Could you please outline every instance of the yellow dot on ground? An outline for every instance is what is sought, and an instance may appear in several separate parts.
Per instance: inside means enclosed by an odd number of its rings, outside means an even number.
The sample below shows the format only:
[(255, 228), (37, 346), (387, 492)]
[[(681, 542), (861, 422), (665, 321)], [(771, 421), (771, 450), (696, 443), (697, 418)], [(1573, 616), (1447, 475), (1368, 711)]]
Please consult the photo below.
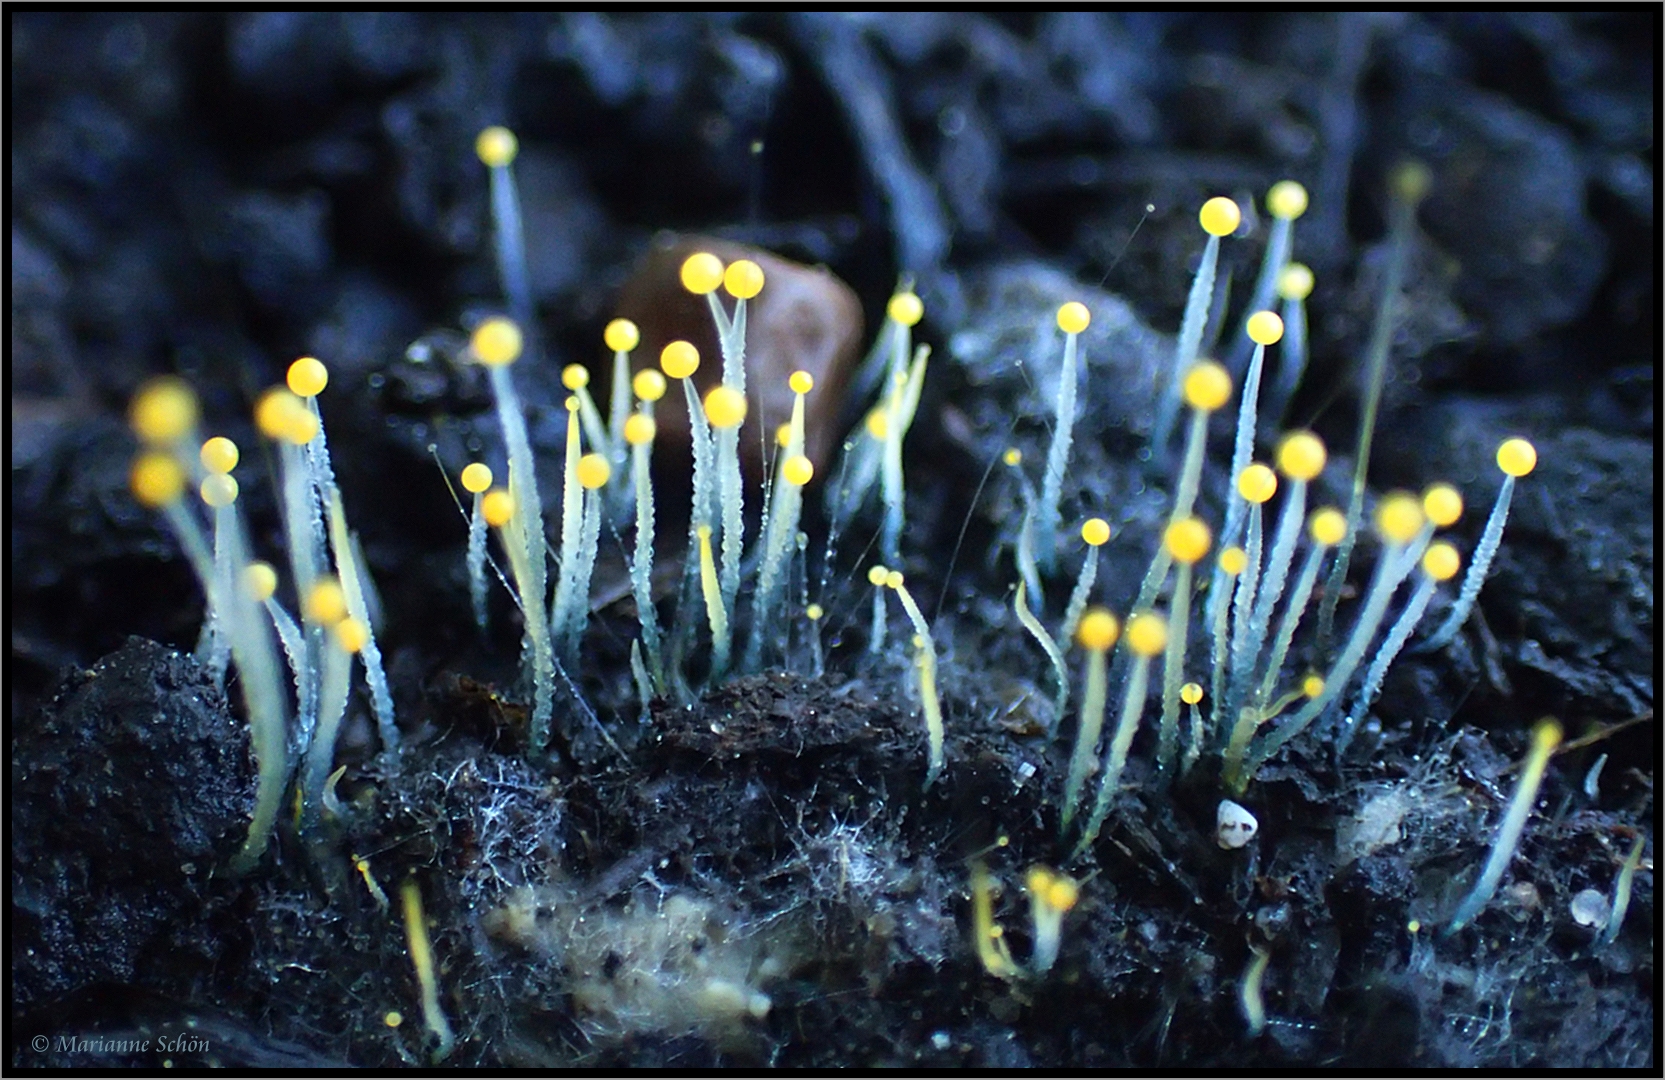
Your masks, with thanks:
[(150, 508), (157, 508), (176, 501), (183, 492), (185, 480), (184, 470), (174, 458), (164, 453), (152, 451), (141, 454), (135, 461), (130, 472), (130, 487), (135, 498), (143, 505)]
[(615, 318), (607, 324), (604, 330), (604, 342), (609, 349), (615, 352), (628, 352), (636, 348), (640, 341), (640, 330), (633, 321), (623, 318)]
[(1199, 212), (1199, 221), (1206, 232), (1217, 237), (1227, 236), (1235, 232), (1241, 222), (1241, 211), (1235, 202), (1225, 197), (1215, 197), (1206, 201)]
[(475, 148), (477, 156), (482, 163), (492, 168), (505, 167), (513, 161), (518, 151), (518, 139), (508, 128), (501, 126), (490, 126), (481, 131), (477, 137)]
[(636, 397), (643, 401), (652, 402), (660, 400), (665, 394), (667, 387), (664, 375), (657, 369), (645, 368), (636, 373), (632, 379), (632, 390)]
[(663, 347), (660, 357), (660, 366), (667, 377), (674, 378), (687, 378), (692, 376), (699, 366), (700, 358), (697, 348), (686, 340), (675, 340)]
[(1316, 543), (1326, 547), (1339, 544), (1346, 534), (1348, 522), (1342, 512), (1333, 507), (1325, 507), (1314, 511), (1309, 520), (1309, 534)]
[(606, 458), (598, 453), (590, 453), (582, 456), (576, 466), (577, 477), (581, 485), (587, 490), (596, 490), (605, 486), (611, 476), (611, 467)]
[(1085, 612), (1078, 626), (1076, 636), (1078, 644), (1091, 651), (1106, 651), (1113, 647), (1120, 634), (1120, 624), (1116, 617), (1108, 610), (1102, 607), (1094, 607)]
[(240, 452), (234, 440), (221, 436), (215, 436), (205, 441), (200, 449), (199, 457), (205, 469), (215, 473), (230, 473), (240, 461)]
[(1405, 492), (1389, 492), (1378, 504), (1375, 515), (1375, 522), (1378, 533), (1387, 541), (1394, 544), (1405, 544), (1414, 539), (1426, 521), (1420, 503), (1415, 496)]
[(1496, 459), (1499, 468), (1507, 474), (1518, 478), (1528, 475), (1535, 467), (1537, 459), (1536, 450), (1532, 443), (1522, 438), (1511, 438), (1504, 441), (1498, 448)]
[(727, 386), (716, 386), (704, 398), (704, 407), (707, 418), (714, 427), (721, 429), (732, 428), (742, 423), (747, 413), (747, 402), (744, 394), (735, 388)]
[(1090, 323), (1090, 312), (1082, 302), (1071, 301), (1062, 305), (1058, 310), (1056, 319), (1059, 329), (1068, 334), (1078, 334), (1084, 331)]
[(1093, 517), (1084, 522), (1081, 529), (1081, 535), (1084, 542), (1093, 547), (1098, 547), (1108, 542), (1111, 535), (1111, 527), (1105, 519), (1097, 517)]
[(1296, 431), (1288, 434), (1280, 441), (1276, 455), (1278, 469), (1292, 479), (1310, 481), (1321, 473), (1327, 460), (1324, 444), (1318, 436), (1308, 431)]
[(1196, 409), (1211, 412), (1222, 408), (1230, 398), (1232, 390), (1231, 378), (1225, 367), (1212, 360), (1199, 360), (1189, 369), (1184, 377), (1183, 392), (1187, 404)]
[(513, 516), (515, 508), (514, 499), (506, 489), (496, 489), (486, 493), (482, 500), (481, 508), (482, 516), (491, 527), (501, 527), (507, 524)]
[(1266, 203), (1268, 210), (1274, 218), (1290, 221), (1300, 217), (1308, 209), (1308, 194), (1304, 186), (1294, 180), (1285, 180), (1274, 184), (1267, 194)]
[(487, 366), (501, 366), (514, 362), (522, 353), (523, 339), (520, 329), (512, 320), (502, 317), (493, 317), (485, 320), (476, 327), (470, 338), (470, 349), (476, 359)]
[(1145, 612), (1132, 616), (1127, 627), (1128, 645), (1138, 656), (1149, 658), (1160, 654), (1166, 646), (1167, 638), (1167, 624), (1164, 617), (1154, 612)]
[(461, 475), (461, 482), (464, 489), (472, 493), (479, 494), (484, 492), (490, 488), (493, 478), (492, 470), (483, 463), (476, 462), (470, 464), (463, 469)]
[(807, 457), (802, 455), (794, 455), (786, 459), (782, 466), (782, 474), (787, 483), (802, 487), (811, 481), (814, 473), (813, 465)]
[(566, 389), (575, 391), (588, 386), (590, 379), (590, 375), (586, 367), (580, 364), (574, 363), (566, 365), (562, 370), (561, 379), (563, 385)]
[(286, 373), (286, 384), (291, 391), (302, 397), (316, 397), (328, 384), (328, 370), (322, 362), (312, 356), (304, 356), (292, 362)]
[(1254, 312), (1246, 321), (1246, 331), (1251, 340), (1257, 344), (1265, 346), (1274, 344), (1281, 340), (1284, 334), (1284, 323), (1280, 316), (1269, 310)]
[(753, 260), (741, 259), (729, 265), (723, 273), (723, 287), (730, 295), (740, 299), (752, 299), (759, 294), (765, 282), (763, 269)]
[(195, 425), (197, 418), (197, 402), (195, 394), (184, 380), (174, 376), (162, 376), (146, 382), (134, 397), (129, 410), (129, 422), (134, 433), (144, 442), (156, 445), (174, 442), (185, 437)]
[(1164, 543), (1172, 557), (1179, 562), (1187, 565), (1194, 564), (1205, 556), (1211, 544), (1211, 534), (1209, 529), (1198, 517), (1188, 517), (1171, 523), (1165, 530)]
[(627, 443), (632, 446), (638, 446), (646, 444), (653, 440), (656, 434), (656, 423), (652, 418), (640, 413), (636, 413), (627, 418), (624, 429), (624, 436)]
[(709, 252), (696, 252), (685, 259), (680, 268), (680, 280), (685, 289), (697, 295), (709, 294), (724, 283), (724, 265), (719, 257)]
[(890, 319), (906, 327), (912, 327), (922, 319), (924, 308), (921, 299), (914, 293), (910, 291), (893, 295), (887, 305), (887, 314)]

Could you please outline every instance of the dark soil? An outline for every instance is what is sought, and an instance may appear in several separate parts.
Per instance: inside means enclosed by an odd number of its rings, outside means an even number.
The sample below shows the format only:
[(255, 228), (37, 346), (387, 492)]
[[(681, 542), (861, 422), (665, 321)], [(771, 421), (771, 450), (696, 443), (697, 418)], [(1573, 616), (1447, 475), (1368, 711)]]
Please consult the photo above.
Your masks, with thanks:
[[(1656, 1067), (1656, 170), (1657, 10), (1613, 13), (873, 15), (10, 14), (10, 1062), (14, 1068), (425, 1066), (433, 1053), (399, 908), (408, 881), (421, 890), (459, 1066), (1317, 1067)], [(1267, 766), (1245, 798), (1261, 829), (1239, 852), (1214, 845), (1218, 761), (1167, 787), (1154, 774), (1154, 721), (1135, 743), (1123, 795), (1097, 843), (1075, 862), (1057, 824), (1075, 709), (1053, 716), (1051, 670), (1010, 612), (1011, 549), (1023, 496), (1003, 450), (1045, 461), (1058, 363), (1034, 331), (1067, 298), (1093, 308), (1064, 519), (1110, 518), (1098, 598), (1125, 612), (1158, 536), (1171, 479), (1148, 453), (1154, 393), (1201, 246), (1195, 208), (1216, 193), (1250, 206), (1285, 176), (1312, 191), (1295, 252), (1315, 269), (1309, 374), (1266, 429), (1310, 424), (1333, 448), (1319, 497), (1344, 503), (1359, 420), (1358, 376), (1387, 259), (1387, 172), (1408, 156), (1430, 167), (1370, 470), (1372, 491), (1452, 480), (1470, 501), (1456, 540), (1471, 551), (1500, 481), (1491, 454), (1512, 433), (1538, 445), (1477, 613), (1449, 649), (1402, 657), (1345, 755), (1312, 732)], [(502, 306), (475, 133), (491, 122), (516, 128), (543, 365), (517, 369), (546, 493), (557, 504), (563, 362), (593, 362), (619, 290), (660, 229), (715, 235), (830, 268), (853, 287), (874, 327), (899, 276), (917, 282), (935, 355), (907, 453), (906, 579), (934, 628), (947, 723), (947, 770), (929, 790), (916, 683), (894, 611), (889, 648), (868, 650), (874, 512), (859, 518), (822, 569), (823, 522), (812, 511), (809, 591), (825, 608), (820, 669), (801, 627), (783, 632), (784, 663), (642, 713), (627, 667), (635, 621), (614, 543), (604, 555), (585, 652), (547, 752), (529, 752), (517, 612), (497, 589), (489, 635), (474, 631), (458, 519), (429, 447), (452, 469), (502, 442), (480, 372), (448, 364), (466, 323)], [(198, 387), (207, 425), (244, 446), (243, 496), (262, 554), (281, 553), (270, 461), (247, 420), (252, 399), (303, 352), (332, 365), (322, 407), (342, 491), (383, 602), (382, 642), (405, 743), (378, 756), (367, 700), (355, 696), (341, 748), (343, 816), (326, 844), (302, 843), (287, 820), (255, 873), (228, 872), (252, 810), (254, 772), (235, 674), (224, 692), (194, 659), (203, 595), (162, 522), (127, 496), (126, 402), (145, 377), (175, 371)], [(1031, 950), (1024, 871), (1045, 862), (1082, 881), (1056, 967), (1044, 978), (990, 976), (972, 946), (971, 866), (981, 860), (1001, 885), (993, 910), (1020, 964)], [(1484, 862), (1539, 717), (1566, 726), (1518, 853), (1488, 909), (1455, 935), (1442, 929)], [(1636, 837), (1643, 857), (1616, 941), (1572, 918), (1574, 896), (1614, 885)], [(1267, 228), (1251, 215), (1221, 264), (1238, 306), (1251, 287)], [(1231, 444), (1219, 423), (1200, 506), (1217, 522)], [(1251, 1034), (1241, 988), (1263, 949), (1265, 1027)], [(849, 428), (869, 405), (852, 395), (811, 422)], [(1055, 619), (1073, 576), (1072, 548), (1045, 598)]]

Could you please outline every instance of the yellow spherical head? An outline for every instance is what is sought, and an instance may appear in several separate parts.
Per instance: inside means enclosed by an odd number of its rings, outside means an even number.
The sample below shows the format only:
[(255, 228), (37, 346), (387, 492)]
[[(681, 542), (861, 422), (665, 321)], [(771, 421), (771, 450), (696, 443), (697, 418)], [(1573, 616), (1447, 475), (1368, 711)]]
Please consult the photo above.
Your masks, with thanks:
[(623, 318), (615, 318), (606, 325), (603, 336), (605, 345), (614, 352), (628, 352), (636, 348), (640, 341), (640, 330), (633, 321)]
[(1335, 546), (1343, 540), (1347, 531), (1347, 519), (1341, 511), (1333, 507), (1324, 507), (1313, 512), (1308, 521), (1309, 534), (1315, 543), (1325, 547)]
[(1382, 498), (1375, 511), (1375, 523), (1378, 533), (1386, 542), (1397, 545), (1407, 544), (1413, 540), (1426, 522), (1419, 500), (1408, 492), (1391, 492)]
[(725, 269), (721, 259), (711, 252), (697, 252), (686, 258), (680, 268), (680, 280), (684, 288), (697, 295), (705, 295), (714, 291), (723, 284)]
[(1309, 481), (1321, 474), (1327, 459), (1326, 451), (1321, 438), (1309, 431), (1296, 431), (1288, 434), (1280, 441), (1276, 454), (1278, 470), (1294, 480)]
[(1315, 285), (1315, 280), (1312, 270), (1304, 264), (1291, 262), (1280, 270), (1276, 282), (1277, 293), (1283, 300), (1303, 301), (1309, 297)]
[(285, 387), (272, 387), (263, 393), (256, 403), (255, 414), (256, 425), (263, 435), (274, 440), (286, 439), (299, 427), (304, 425), (303, 417), (310, 418), (310, 414), (303, 401)]
[(624, 429), (624, 436), (627, 443), (632, 446), (640, 446), (650, 443), (656, 436), (656, 423), (652, 418), (640, 413), (636, 413), (627, 418)]
[(782, 465), (782, 476), (787, 483), (801, 487), (809, 483), (814, 474), (813, 465), (807, 457), (802, 455), (794, 455), (787, 458)]
[(747, 400), (742, 392), (732, 387), (719, 385), (708, 392), (704, 400), (704, 407), (707, 418), (714, 428), (723, 429), (735, 427), (743, 422), (747, 413)]
[(493, 478), (492, 469), (483, 463), (476, 462), (470, 464), (463, 469), (461, 475), (461, 483), (465, 490), (475, 494), (482, 494), (490, 488)]
[(242, 584), (246, 595), (255, 602), (262, 603), (271, 598), (275, 593), (277, 582), (276, 570), (269, 563), (262, 561), (254, 561), (243, 567)]
[(304, 356), (292, 362), (286, 373), (286, 384), (292, 392), (303, 398), (316, 397), (328, 384), (328, 370), (322, 362), (312, 356)]
[(240, 461), (240, 452), (234, 440), (221, 436), (216, 436), (205, 441), (200, 448), (199, 458), (205, 469), (213, 473), (230, 473)]
[(805, 611), (806, 618), (813, 622), (819, 621), (824, 615), (824, 610), (821, 604), (811, 602), (806, 606)]
[(508, 128), (500, 126), (491, 126), (482, 130), (477, 137), (475, 148), (477, 156), (482, 163), (491, 168), (507, 167), (512, 162), (518, 153), (518, 139)]
[(793, 372), (789, 377), (789, 388), (796, 394), (807, 394), (813, 390), (814, 384), (814, 377), (807, 371), (799, 370)]
[(1241, 211), (1235, 202), (1225, 197), (1214, 197), (1204, 203), (1199, 213), (1199, 221), (1204, 230), (1213, 236), (1224, 237), (1234, 233), (1241, 223)]
[(1111, 527), (1105, 519), (1097, 517), (1093, 517), (1084, 522), (1081, 529), (1081, 536), (1084, 542), (1093, 547), (1099, 547), (1107, 543), (1111, 536)]
[(1191, 565), (1201, 560), (1207, 553), (1211, 544), (1211, 534), (1209, 528), (1198, 517), (1189, 517), (1170, 523), (1164, 533), (1164, 543), (1171, 556), (1182, 564)]
[(1426, 196), (1432, 185), (1433, 175), (1426, 165), (1418, 161), (1405, 161), (1395, 167), (1389, 179), (1394, 195), (1404, 201), (1414, 204), (1420, 203)]
[(299, 446), (308, 444), (316, 437), (320, 429), (320, 423), (317, 417), (303, 407), (300, 412), (292, 416), (282, 438), (295, 445)]
[(632, 379), (632, 390), (637, 398), (646, 402), (656, 402), (664, 396), (667, 386), (664, 375), (657, 369), (645, 368), (635, 373)]
[(1461, 558), (1456, 548), (1449, 543), (1437, 542), (1430, 545), (1421, 561), (1423, 571), (1436, 581), (1448, 581), (1457, 574), (1461, 566)]
[(324, 625), (332, 625), (344, 619), (348, 613), (345, 594), (339, 582), (333, 578), (321, 578), (313, 586), (304, 599), (303, 612), (307, 620)]
[(1007, 467), (1017, 468), (1022, 464), (1023, 458), (1022, 452), (1019, 448), (1011, 447), (1003, 451), (1002, 460)]
[(590, 380), (588, 369), (581, 364), (574, 363), (566, 365), (562, 370), (561, 380), (564, 387), (572, 392), (587, 387)]
[(1261, 463), (1252, 463), (1244, 468), (1237, 481), (1237, 491), (1247, 501), (1257, 505), (1267, 503), (1275, 494), (1278, 484), (1276, 475), (1270, 467)]
[(1453, 525), (1460, 519), (1464, 508), (1462, 497), (1455, 487), (1446, 483), (1435, 483), (1424, 490), (1422, 497), (1422, 508), (1428, 519), (1437, 526), (1443, 528)]
[(182, 494), (186, 478), (183, 468), (170, 454), (147, 450), (136, 458), (130, 471), (130, 488), (135, 498), (144, 506), (154, 509), (175, 502)]
[(498, 528), (507, 525), (514, 515), (515, 505), (513, 497), (507, 490), (499, 488), (487, 492), (482, 499), (481, 512), (488, 525)]
[(915, 293), (909, 291), (893, 295), (887, 305), (887, 317), (903, 326), (910, 327), (915, 326), (922, 318), (924, 309), (922, 301)]
[(1203, 697), (1203, 687), (1197, 682), (1187, 682), (1180, 687), (1180, 697), (1183, 702), (1189, 705), (1197, 705)]
[(878, 441), (884, 441), (888, 435), (889, 425), (887, 416), (883, 406), (872, 409), (868, 414), (864, 421), (865, 430), (870, 437)]
[(1058, 310), (1056, 319), (1059, 329), (1068, 334), (1078, 334), (1084, 331), (1090, 323), (1090, 313), (1086, 305), (1077, 301), (1071, 301), (1062, 305)]
[(1195, 409), (1210, 412), (1220, 409), (1229, 401), (1232, 391), (1232, 383), (1229, 373), (1223, 365), (1211, 360), (1198, 360), (1186, 373), (1183, 384), (1183, 393), (1187, 404)]
[(661, 351), (660, 366), (667, 377), (674, 378), (689, 378), (698, 370), (700, 362), (699, 352), (693, 344), (684, 340), (675, 340), (666, 345)]
[(1289, 222), (1298, 218), (1308, 209), (1308, 194), (1304, 186), (1294, 180), (1285, 180), (1274, 184), (1267, 194), (1266, 203), (1269, 213), (1275, 218)]
[(1510, 438), (1500, 444), (1496, 456), (1498, 467), (1506, 474), (1517, 478), (1526, 476), (1535, 468), (1537, 457), (1535, 446), (1524, 438)]
[(1323, 694), (1325, 687), (1325, 680), (1317, 674), (1309, 674), (1303, 678), (1301, 686), (1302, 693), (1309, 699), (1316, 699)]
[(885, 586), (893, 590), (900, 590), (904, 584), (905, 579), (903, 573), (898, 570), (889, 570), (885, 577)]
[(1282, 318), (1273, 311), (1263, 310), (1251, 314), (1246, 321), (1246, 331), (1251, 340), (1257, 344), (1267, 346), (1274, 344), (1281, 340), (1284, 334), (1284, 324)]
[(582, 456), (577, 463), (576, 472), (580, 484), (587, 490), (597, 490), (605, 486), (611, 476), (611, 466), (604, 455), (597, 453), (590, 453)]
[(759, 294), (765, 282), (763, 269), (753, 260), (741, 259), (729, 265), (725, 270), (723, 276), (723, 287), (730, 295), (739, 299), (752, 299)]
[(1127, 627), (1128, 647), (1138, 656), (1148, 658), (1159, 655), (1165, 648), (1167, 641), (1167, 624), (1164, 617), (1154, 612), (1144, 612), (1132, 616)]
[(470, 350), (477, 361), (487, 366), (502, 366), (513, 362), (520, 357), (523, 347), (523, 339), (520, 329), (512, 320), (502, 317), (492, 317), (481, 322), (472, 333), (470, 340)]
[(214, 508), (222, 508), (232, 505), (238, 497), (239, 485), (235, 478), (228, 474), (212, 473), (203, 478), (199, 486), (199, 495), (205, 504)]
[(198, 412), (196, 395), (184, 380), (174, 376), (163, 376), (147, 381), (133, 398), (129, 411), (130, 426), (140, 440), (151, 445), (165, 445), (184, 439), (196, 425)]
[(867, 576), (870, 584), (876, 587), (882, 587), (885, 585), (889, 570), (881, 564), (876, 564), (869, 569)]
[(355, 654), (363, 650), (369, 641), (370, 633), (366, 624), (357, 619), (349, 617), (341, 620), (333, 626), (332, 633), (338, 646), (347, 652)]
[(1120, 624), (1116, 617), (1108, 610), (1102, 607), (1091, 607), (1084, 613), (1077, 627), (1076, 639), (1078, 644), (1089, 651), (1102, 652), (1107, 651), (1114, 646), (1120, 635)]
[(1245, 550), (1241, 547), (1233, 545), (1223, 549), (1218, 558), (1218, 565), (1221, 571), (1229, 577), (1235, 577), (1243, 572), (1247, 565), (1247, 555)]

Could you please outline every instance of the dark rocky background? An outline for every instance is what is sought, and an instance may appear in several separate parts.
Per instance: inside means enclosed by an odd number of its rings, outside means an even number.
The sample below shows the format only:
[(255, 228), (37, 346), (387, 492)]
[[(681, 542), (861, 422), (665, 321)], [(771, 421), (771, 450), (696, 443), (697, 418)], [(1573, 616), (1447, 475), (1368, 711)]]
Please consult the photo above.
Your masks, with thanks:
[[(208, 424), (245, 446), (247, 502), (262, 537), (277, 527), (248, 406), (303, 351), (333, 366), (323, 407), (343, 491), (387, 607), (384, 647), (412, 747), (399, 762), (362, 762), (353, 836), (389, 891), (410, 872), (423, 883), (460, 1063), (993, 1066), (1653, 1065), (1657, 299), (1657, 10), (1613, 13), (795, 16), (10, 13), (10, 362), (11, 1060), (14, 1065), (157, 1065), (165, 1054), (36, 1054), (34, 1035), (200, 1032), (208, 1044), (171, 1060), (285, 1067), (427, 1060), (402, 929), (286, 841), (261, 875), (235, 882), (218, 869), (240, 838), (250, 773), (227, 702), (193, 663), (130, 635), (190, 650), (201, 618), (201, 595), (167, 533), (126, 495), (125, 401), (147, 375), (177, 371), (199, 387)], [(1014, 989), (983, 974), (969, 947), (965, 859), (1003, 834), (1001, 921), (1023, 941), (1022, 868), (1065, 857), (1052, 838), (1057, 748), (1021, 736), (1041, 664), (1008, 615), (1002, 520), (1016, 490), (993, 462), (1008, 443), (1044, 456), (1049, 372), (1010, 349), (1062, 298), (1092, 299), (1120, 374), (1086, 385), (1072, 507), (1108, 513), (1133, 541), (1107, 556), (1106, 599), (1125, 607), (1157, 520), (1137, 458), (1150, 388), (1128, 377), (1176, 328), (1200, 242), (1195, 207), (1218, 192), (1248, 205), (1284, 176), (1312, 191), (1295, 251), (1314, 267), (1313, 366), (1285, 419), (1318, 427), (1342, 459), (1356, 436), (1355, 378), (1385, 261), (1385, 173), (1408, 156), (1431, 167), (1371, 474), (1377, 490), (1451, 478), (1472, 501), (1460, 531), (1471, 544), (1497, 483), (1490, 453), (1506, 433), (1538, 443), (1478, 617), (1451, 652), (1398, 664), (1378, 705), (1379, 732), (1339, 767), (1314, 747), (1253, 792), (1264, 832), (1248, 861), (1206, 843), (1215, 793), (1132, 795), (1094, 856), (1052, 980)], [(559, 361), (593, 361), (616, 294), (660, 229), (715, 234), (830, 267), (856, 289), (874, 326), (900, 274), (917, 279), (937, 360), (909, 454), (909, 580), (938, 619), (952, 736), (948, 779), (923, 796), (920, 739), (895, 663), (863, 659), (865, 593), (834, 575), (828, 679), (770, 676), (724, 688), (701, 711), (664, 710), (638, 730), (617, 634), (602, 633), (584, 687), (627, 736), (622, 758), (583, 745), (540, 765), (513, 751), (515, 635), (505, 601), (486, 642), (469, 625), (458, 522), (427, 446), (453, 462), (496, 439), (489, 401), (470, 373), (407, 358), (419, 339), (443, 352), (465, 320), (500, 304), (476, 131), (499, 121), (515, 128), (545, 369), (516, 371), (545, 455), (558, 447)], [(654, 956), (638, 913), (680, 903), (774, 999), (766, 1019), (631, 1024), (613, 995), (623, 968), (660, 987), (690, 976)], [(1414, 935), (1483, 855), (1532, 721), (1552, 712), (1576, 739), (1645, 718), (1558, 758), (1508, 888), (1465, 937)], [(1611, 885), (1635, 829), (1649, 839), (1624, 935), (1603, 949), (1567, 915), (1573, 893)], [(1236, 1005), (1251, 940), (1270, 944), (1266, 1032), (1248, 1036)], [(1401, 808), (1399, 843), (1349, 849), (1359, 809), (1380, 795)], [(1253, 276), (1264, 226), (1251, 219), (1225, 256), (1241, 293)], [(581, 946), (587, 924), (639, 943), (603, 957)], [(553, 927), (543, 938), (505, 929), (519, 914)], [(1594, 796), (1583, 781), (1599, 753), (1610, 755)]]

